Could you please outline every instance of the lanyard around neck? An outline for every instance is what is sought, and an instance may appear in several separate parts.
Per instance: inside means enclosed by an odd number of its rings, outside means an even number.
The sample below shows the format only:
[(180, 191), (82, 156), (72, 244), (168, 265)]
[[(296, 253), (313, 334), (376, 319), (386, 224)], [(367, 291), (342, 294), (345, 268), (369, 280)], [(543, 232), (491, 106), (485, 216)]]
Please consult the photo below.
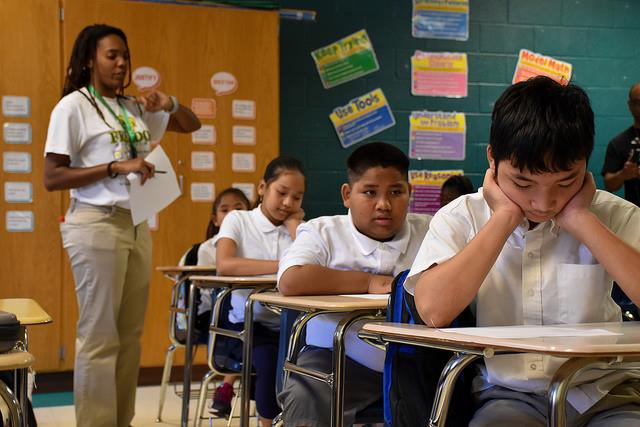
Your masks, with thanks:
[(102, 95), (96, 90), (94, 86), (90, 84), (88, 87), (88, 91), (104, 105), (109, 112), (114, 118), (122, 127), (128, 137), (129, 142), (131, 150), (131, 154), (132, 158), (137, 157), (137, 152), (134, 145), (136, 138), (135, 132), (132, 128), (127, 111), (121, 103), (119, 99), (116, 100), (120, 108), (122, 114), (122, 118), (118, 116), (104, 99)]

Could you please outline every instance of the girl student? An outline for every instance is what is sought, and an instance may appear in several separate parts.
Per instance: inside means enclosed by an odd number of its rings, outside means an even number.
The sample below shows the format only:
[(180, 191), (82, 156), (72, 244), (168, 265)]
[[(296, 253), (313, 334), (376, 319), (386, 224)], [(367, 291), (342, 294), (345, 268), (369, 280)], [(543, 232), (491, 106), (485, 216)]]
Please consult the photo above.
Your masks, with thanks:
[(187, 133), (198, 129), (201, 123), (189, 109), (178, 103), (175, 97), (153, 90), (137, 98), (124, 96), (124, 90), (131, 82), (131, 61), (126, 35), (121, 29), (97, 23), (84, 28), (76, 38), (67, 69), (62, 98), (52, 111), (45, 147), (44, 184), (49, 191), (70, 189), (71, 203), (61, 227), (62, 241), (68, 253), (74, 277), (79, 310), (76, 339), (76, 355), (74, 371), (74, 397), (77, 426), (129, 426), (133, 418), (141, 347), (140, 342), (147, 301), (151, 264), (151, 241), (146, 221), (134, 227), (129, 207), (129, 188), (126, 175), (132, 172), (140, 174), (142, 183), (154, 177), (155, 167), (143, 159), (150, 150), (152, 140), (160, 140), (166, 130)]
[[(206, 240), (199, 245), (197, 253), (197, 265), (216, 265), (216, 250), (215, 245), (218, 239), (218, 233), (223, 220), (231, 211), (238, 210), (246, 211), (250, 209), (251, 204), (248, 198), (241, 190), (234, 188), (227, 188), (218, 195), (213, 203), (211, 217), (207, 229)], [(225, 375), (222, 384), (216, 388), (210, 410), (214, 414), (227, 417), (231, 414), (231, 403), (234, 395), (233, 387), (238, 375)], [(207, 327), (210, 321), (212, 306), (211, 292), (202, 289), (200, 296), (200, 303), (198, 306), (198, 320), (204, 315)]]
[[(216, 266), (218, 275), (247, 276), (273, 274), (277, 272), (279, 259), (294, 240), (297, 227), (302, 221), (304, 213), (301, 207), (306, 182), (302, 165), (297, 159), (282, 156), (273, 160), (268, 164), (258, 188), (259, 199), (257, 207), (250, 211), (232, 211), (225, 219), (218, 234), (218, 240), (216, 246)], [(253, 306), (255, 319), (252, 363), (256, 372), (255, 389), (255, 402), (262, 426), (266, 427), (271, 425), (271, 421), (280, 411), (275, 394), (276, 362), (278, 351), (279, 317), (257, 304)], [(244, 307), (249, 290), (236, 290), (231, 297), (231, 310), (229, 314), (229, 322), (236, 323), (244, 323)]]

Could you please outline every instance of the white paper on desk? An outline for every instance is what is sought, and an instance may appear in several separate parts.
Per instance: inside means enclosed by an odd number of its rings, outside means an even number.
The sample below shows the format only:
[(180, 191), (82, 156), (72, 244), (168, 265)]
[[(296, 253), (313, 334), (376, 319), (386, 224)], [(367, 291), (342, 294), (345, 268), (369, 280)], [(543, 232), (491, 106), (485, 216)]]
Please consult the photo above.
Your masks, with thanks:
[(367, 299), (376, 300), (385, 300), (389, 298), (389, 294), (343, 294), (339, 296), (350, 297), (354, 297)]
[(167, 173), (156, 173), (153, 178), (149, 179), (142, 186), (140, 183), (140, 175), (136, 173), (130, 173), (127, 177), (130, 183), (130, 204), (134, 226), (137, 225), (155, 215), (171, 203), (181, 194), (175, 172), (172, 167), (170, 160), (161, 146), (157, 146), (144, 160), (155, 165), (156, 170), (161, 170)]
[(603, 329), (594, 328), (590, 329), (564, 327), (542, 326), (538, 326), (530, 327), (525, 326), (521, 327), (483, 327), (461, 328), (448, 328), (444, 331), (476, 336), (495, 338), (532, 338), (555, 337), (575, 337), (598, 336), (623, 335), (621, 333), (617, 333)]

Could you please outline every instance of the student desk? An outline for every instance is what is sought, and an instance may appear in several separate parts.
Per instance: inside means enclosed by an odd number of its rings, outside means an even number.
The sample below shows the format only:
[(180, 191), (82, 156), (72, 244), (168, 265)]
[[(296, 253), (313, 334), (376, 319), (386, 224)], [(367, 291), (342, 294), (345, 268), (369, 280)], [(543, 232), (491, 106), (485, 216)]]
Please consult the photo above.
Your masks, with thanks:
[[(587, 369), (609, 370), (640, 370), (640, 322), (614, 322), (571, 325), (515, 326), (506, 327), (482, 328), (489, 332), (486, 336), (469, 335), (455, 332), (455, 328), (445, 329), (430, 328), (423, 325), (412, 325), (392, 323), (372, 323), (364, 325), (359, 335), (361, 338), (373, 340), (377, 342), (392, 342), (448, 350), (455, 352), (443, 370), (433, 404), (429, 426), (445, 426), (448, 406), (456, 379), (464, 367), (480, 357), (492, 357), (497, 354), (531, 353), (568, 358), (550, 381), (548, 396), (549, 405), (548, 422), (549, 426), (566, 426), (566, 398), (572, 379), (577, 375)], [(564, 336), (535, 336), (535, 330), (544, 331), (550, 328), (568, 331)], [(602, 329), (622, 335), (576, 336), (591, 329)], [(534, 332), (532, 337), (512, 338), (518, 335), (518, 328), (526, 328)], [(498, 329), (505, 331), (509, 337), (498, 338), (490, 336)], [(632, 358), (624, 362), (623, 357)]]
[[(253, 300), (251, 296), (275, 287), (277, 282), (275, 275), (269, 276), (191, 276), (192, 284), (192, 290), (189, 296), (189, 311), (188, 318), (189, 322), (186, 349), (186, 359), (185, 363), (182, 410), (182, 426), (186, 427), (188, 420), (191, 374), (191, 348), (193, 337), (192, 333), (196, 314), (193, 298), (195, 287), (204, 289), (223, 288), (228, 288), (232, 290), (243, 289), (252, 289), (245, 306), (245, 319), (244, 330), (239, 332), (220, 328), (211, 331), (240, 339), (243, 343), (241, 395), (241, 416), (240, 423), (241, 427), (249, 427), (250, 387), (252, 364), (253, 310)], [(196, 424), (200, 415), (196, 414)]]
[[(20, 328), (19, 340), (24, 344), (24, 351), (28, 350), (28, 336), (26, 326), (31, 326), (47, 324), (52, 322), (52, 318), (35, 300), (26, 298), (15, 298), (13, 299), (0, 299), (0, 310), (12, 313), (16, 316), (21, 325)], [(25, 425), (28, 423), (27, 398), (27, 375), (25, 370), (21, 370), (21, 374), (16, 377), (15, 385), (18, 387), (15, 388), (20, 404)]]
[[(344, 383), (344, 364), (345, 359), (344, 336), (347, 329), (355, 322), (362, 319), (381, 320), (382, 312), (387, 309), (388, 295), (332, 295), (310, 296), (284, 296), (277, 292), (270, 292), (251, 296), (251, 299), (272, 307), (283, 309), (291, 309), (303, 312), (294, 323), (289, 340), (287, 355), (284, 366), (286, 377), (292, 372), (310, 377), (326, 383), (332, 391), (331, 408), (331, 427), (343, 427)], [(296, 363), (302, 331), (305, 325), (313, 318), (319, 315), (328, 313), (349, 313), (339, 323), (334, 334), (333, 343), (333, 371), (329, 373), (319, 372), (299, 367)]]
[[(156, 270), (162, 272), (166, 277), (172, 281), (172, 287), (169, 324), (169, 335), (170, 343), (165, 360), (161, 382), (161, 386), (158, 411), (156, 422), (161, 422), (162, 413), (166, 392), (166, 388), (169, 381), (170, 373), (173, 360), (173, 353), (177, 347), (183, 345), (176, 335), (176, 322), (178, 313), (182, 313), (186, 315), (189, 307), (181, 308), (178, 303), (180, 297), (179, 293), (180, 287), (185, 281), (189, 280), (190, 276), (195, 274), (202, 275), (212, 275), (216, 273), (216, 267), (212, 265), (208, 266), (164, 266), (156, 267)], [(189, 351), (189, 355), (186, 359), (191, 367), (191, 351)], [(194, 286), (190, 286), (190, 296), (194, 291)]]

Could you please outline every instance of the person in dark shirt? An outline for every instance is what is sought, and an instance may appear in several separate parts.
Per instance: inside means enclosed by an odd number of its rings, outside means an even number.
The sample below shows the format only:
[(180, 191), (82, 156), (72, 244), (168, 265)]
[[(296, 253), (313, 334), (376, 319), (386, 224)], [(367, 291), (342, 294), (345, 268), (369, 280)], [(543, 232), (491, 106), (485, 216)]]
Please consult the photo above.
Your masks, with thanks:
[(634, 120), (632, 126), (611, 140), (608, 145), (604, 163), (601, 174), (604, 178), (605, 189), (612, 192), (619, 190), (624, 185), (625, 199), (639, 206), (640, 206), (640, 170), (638, 165), (640, 153), (640, 82), (633, 85), (629, 90), (628, 108)]

